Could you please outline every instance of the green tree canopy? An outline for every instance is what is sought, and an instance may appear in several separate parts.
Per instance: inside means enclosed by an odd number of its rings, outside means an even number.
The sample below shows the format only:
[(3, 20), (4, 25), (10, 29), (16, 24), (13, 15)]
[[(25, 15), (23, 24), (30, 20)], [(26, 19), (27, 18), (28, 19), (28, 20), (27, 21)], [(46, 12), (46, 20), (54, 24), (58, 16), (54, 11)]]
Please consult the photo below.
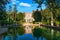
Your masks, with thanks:
[(33, 19), (34, 18), (36, 22), (41, 22), (42, 18), (41, 12), (37, 10), (35, 11), (34, 11), (32, 15), (33, 15)]
[(25, 14), (21, 12), (16, 15), (16, 20), (19, 21), (23, 20), (25, 16)]
[(6, 8), (6, 4), (10, 1), (8, 0), (0, 0), (0, 24), (6, 24), (7, 22), (7, 20), (8, 16), (7, 18)]

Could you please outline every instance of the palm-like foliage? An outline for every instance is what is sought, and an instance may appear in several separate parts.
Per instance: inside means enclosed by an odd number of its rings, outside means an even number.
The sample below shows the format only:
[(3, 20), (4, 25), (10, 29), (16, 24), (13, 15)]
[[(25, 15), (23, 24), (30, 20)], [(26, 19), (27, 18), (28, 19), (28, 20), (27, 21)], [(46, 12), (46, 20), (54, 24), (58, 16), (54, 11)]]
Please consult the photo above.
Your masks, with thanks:
[(39, 4), (38, 7), (38, 8), (41, 7), (41, 6), (44, 1), (45, 0), (34, 0), (32, 1)]

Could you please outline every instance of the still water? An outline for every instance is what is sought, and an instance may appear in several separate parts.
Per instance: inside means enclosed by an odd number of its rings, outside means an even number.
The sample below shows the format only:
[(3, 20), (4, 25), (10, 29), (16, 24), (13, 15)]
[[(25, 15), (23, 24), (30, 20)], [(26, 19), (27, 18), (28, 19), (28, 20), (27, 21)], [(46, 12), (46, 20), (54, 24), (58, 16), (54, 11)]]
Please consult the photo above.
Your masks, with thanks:
[[(37, 40), (35, 36), (34, 38), (32, 34), (25, 34), (21, 36), (19, 35), (17, 35), (17, 39), (15, 40)], [(9, 37), (7, 36), (3, 39), (5, 40), (9, 40)], [(13, 40), (13, 36), (11, 36), (10, 39)], [(41, 37), (38, 39), (41, 40)], [(46, 40), (44, 37), (43, 40)]]

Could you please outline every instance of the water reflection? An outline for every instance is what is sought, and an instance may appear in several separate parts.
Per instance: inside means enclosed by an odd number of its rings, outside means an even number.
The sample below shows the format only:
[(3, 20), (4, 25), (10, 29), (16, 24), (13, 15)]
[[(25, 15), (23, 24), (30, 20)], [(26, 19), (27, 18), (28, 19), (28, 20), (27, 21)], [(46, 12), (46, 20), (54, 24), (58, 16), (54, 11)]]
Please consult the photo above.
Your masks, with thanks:
[[(17, 35), (17, 40), (37, 40), (35, 37), (34, 38), (32, 34), (25, 34), (21, 36), (19, 35)], [(9, 40), (9, 37), (7, 35), (4, 40)], [(10, 36), (10, 39), (13, 40), (13, 36)], [(46, 40), (44, 37), (43, 40)], [(41, 36), (40, 39), (39, 40), (41, 40)]]

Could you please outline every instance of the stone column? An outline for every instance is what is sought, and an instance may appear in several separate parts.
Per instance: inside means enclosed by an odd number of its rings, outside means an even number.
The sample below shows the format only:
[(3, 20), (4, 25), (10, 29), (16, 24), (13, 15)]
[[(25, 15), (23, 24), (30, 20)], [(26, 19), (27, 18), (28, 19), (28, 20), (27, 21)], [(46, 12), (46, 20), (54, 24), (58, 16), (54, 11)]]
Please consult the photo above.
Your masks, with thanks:
[[(55, 26), (54, 25), (53, 13), (52, 8), (51, 9), (51, 26)], [(53, 40), (53, 37), (54, 31), (55, 30), (51, 29), (51, 40)]]

